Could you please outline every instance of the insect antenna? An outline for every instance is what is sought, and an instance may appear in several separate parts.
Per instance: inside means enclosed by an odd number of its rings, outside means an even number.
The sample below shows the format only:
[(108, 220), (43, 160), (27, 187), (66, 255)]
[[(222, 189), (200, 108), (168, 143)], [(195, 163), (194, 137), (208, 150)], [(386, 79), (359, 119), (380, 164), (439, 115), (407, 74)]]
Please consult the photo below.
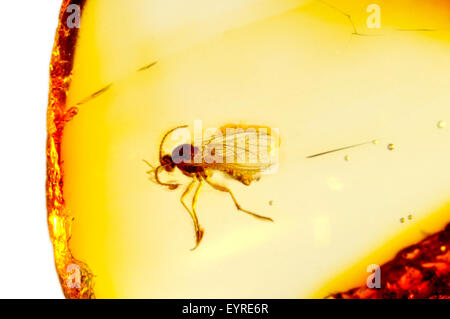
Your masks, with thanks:
[(154, 172), (156, 168), (157, 167), (155, 167), (147, 161), (144, 159), (143, 158), (143, 162), (147, 164), (152, 170), (151, 170), (146, 173), (150, 173), (149, 174)]
[(168, 187), (169, 189), (173, 190), (179, 187), (181, 185), (179, 184), (165, 183), (160, 180), (159, 177), (159, 172), (166, 166), (161, 165), (157, 167), (155, 167), (145, 160), (143, 160), (144, 162), (145, 163), (151, 167), (151, 170), (147, 171), (146, 173), (150, 175), (151, 179), (151, 181), (157, 184)]
[(152, 182), (157, 183), (157, 182), (155, 178), (155, 172), (157, 168), (144, 159), (143, 158), (143, 162), (147, 164), (147, 165), (152, 169), (146, 172), (149, 175)]
[(166, 168), (169, 164), (163, 165), (163, 147), (166, 140), (168, 136), (176, 130), (188, 127), (188, 125), (182, 125), (184, 126), (179, 126), (172, 129), (167, 132), (162, 139), (162, 140), (159, 147), (159, 159), (161, 164), (157, 167), (154, 166), (147, 161), (143, 160), (151, 169), (151, 170), (147, 172), (152, 178), (152, 181), (160, 185), (168, 187), (170, 190), (174, 190), (180, 186), (180, 184), (172, 183), (166, 183), (161, 181), (159, 177), (159, 173)]
[(182, 125), (184, 126), (179, 126), (172, 129), (167, 132), (164, 136), (160, 144), (159, 152), (159, 156), (160, 162), (162, 162), (163, 156), (163, 146), (168, 136), (175, 131), (179, 129), (188, 127), (188, 125)]

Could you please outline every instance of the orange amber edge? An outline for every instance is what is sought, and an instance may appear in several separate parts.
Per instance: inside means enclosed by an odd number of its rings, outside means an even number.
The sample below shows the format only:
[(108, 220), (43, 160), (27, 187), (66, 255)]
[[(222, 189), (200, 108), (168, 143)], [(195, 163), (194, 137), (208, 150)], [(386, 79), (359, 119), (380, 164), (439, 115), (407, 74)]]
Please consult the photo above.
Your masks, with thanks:
[(69, 14), (67, 10), (68, 6), (74, 4), (80, 6), (80, 10), (84, 5), (86, 0), (63, 0), (59, 16), (59, 23), (55, 38), (55, 42), (52, 53), (50, 67), (50, 80), (49, 101), (47, 115), (47, 146), (46, 150), (47, 164), (47, 170), (46, 193), (49, 231), (54, 250), (55, 265), (65, 297), (71, 299), (95, 299), (93, 275), (86, 264), (74, 258), (69, 246), (72, 219), (65, 206), (63, 195), (63, 174), (60, 155), (62, 138), (65, 124), (77, 113), (76, 108), (66, 109), (67, 94), (71, 81), (71, 73), (73, 65), (75, 46), (78, 34), (78, 28), (69, 28), (66, 23)]
[(381, 288), (375, 289), (364, 286), (351, 289), (345, 292), (334, 293), (330, 297), (337, 299), (450, 299), (450, 223), (442, 231), (429, 236), (418, 243), (410, 246), (398, 252), (394, 259), (381, 266)]

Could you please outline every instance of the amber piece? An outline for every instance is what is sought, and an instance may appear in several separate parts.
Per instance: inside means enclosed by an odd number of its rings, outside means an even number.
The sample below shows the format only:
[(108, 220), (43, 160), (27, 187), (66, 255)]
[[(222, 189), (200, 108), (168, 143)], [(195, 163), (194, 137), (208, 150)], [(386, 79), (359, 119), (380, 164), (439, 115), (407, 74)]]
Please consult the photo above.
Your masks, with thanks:
[[(448, 4), (438, 1), (380, 1), (376, 2), (283, 0), (187, 0), (63, 1), (51, 62), (47, 154), (47, 198), (49, 231), (54, 246), (56, 267), (67, 298), (259, 298), (323, 297), (361, 285), (367, 277), (367, 265), (385, 265), (395, 253), (424, 239), (425, 234), (438, 233), (448, 224), (450, 131), (441, 124), (450, 118), (448, 81), (450, 45)], [(434, 287), (422, 294), (420, 277), (445, 271), (445, 262), (429, 255), (420, 267), (409, 265), (382, 284), (401, 285), (395, 297), (404, 297), (407, 291), (416, 296), (443, 296)], [(267, 149), (270, 171), (263, 164), (264, 153), (246, 135), (239, 133), (231, 139), (213, 139), (210, 144), (196, 143), (196, 136), (204, 139), (210, 131), (208, 130), (267, 128), (279, 132), (280, 142)], [(208, 149), (209, 144), (221, 145), (234, 151), (232, 159), (257, 157), (255, 163), (175, 163), (179, 159), (206, 159), (220, 154), (220, 149)], [(187, 125), (191, 135), (185, 138), (178, 129), (164, 139), (166, 132)], [(448, 243), (435, 241), (434, 246), (445, 256)], [(394, 142), (394, 152), (386, 147)], [(193, 150), (193, 158), (183, 150)], [(417, 258), (408, 250), (408, 258)]]

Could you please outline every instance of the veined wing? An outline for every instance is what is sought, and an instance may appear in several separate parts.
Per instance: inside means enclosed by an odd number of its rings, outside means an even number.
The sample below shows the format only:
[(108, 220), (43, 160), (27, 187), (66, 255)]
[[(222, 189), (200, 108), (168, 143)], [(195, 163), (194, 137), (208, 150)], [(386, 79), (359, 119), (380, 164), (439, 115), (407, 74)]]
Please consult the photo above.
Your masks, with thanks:
[[(278, 161), (279, 138), (278, 131), (266, 127), (256, 126), (228, 125), (219, 129), (208, 138), (203, 141), (200, 155), (202, 164), (215, 169), (226, 171), (231, 170), (245, 172), (249, 174), (271, 172), (277, 167)], [(197, 161), (201, 160), (198, 157)]]

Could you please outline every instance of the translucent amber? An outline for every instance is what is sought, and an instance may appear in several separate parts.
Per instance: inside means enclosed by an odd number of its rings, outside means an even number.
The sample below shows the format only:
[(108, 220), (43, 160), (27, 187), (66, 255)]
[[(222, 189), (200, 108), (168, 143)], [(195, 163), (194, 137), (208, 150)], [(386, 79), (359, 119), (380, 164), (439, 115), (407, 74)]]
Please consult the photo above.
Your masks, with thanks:
[[(361, 1), (243, 0), (187, 0), (64, 1), (51, 64), (50, 99), (48, 117), (48, 172), (47, 189), (49, 230), (55, 249), (55, 263), (67, 298), (319, 298), (365, 284), (369, 265), (385, 263), (401, 249), (423, 239), (425, 235), (442, 230), (450, 220), (450, 128), (435, 124), (450, 120), (450, 31), (449, 4), (442, 1), (398, 0)], [(159, 146), (164, 133), (180, 125), (192, 127), (201, 120), (203, 130), (229, 125), (277, 128), (280, 140), (277, 169), (246, 185), (246, 173), (237, 169), (233, 176), (213, 169), (216, 182), (232, 190), (242, 208), (274, 219), (273, 224), (237, 210), (230, 195), (204, 183), (195, 210), (205, 233), (197, 249), (191, 216), (179, 201), (185, 189), (194, 179), (175, 167), (174, 172), (162, 171), (159, 177), (166, 182), (181, 184), (174, 190), (156, 183), (148, 164), (160, 166)], [(163, 154), (170, 154), (180, 141), (163, 145)], [(185, 201), (191, 207), (192, 192)]]

